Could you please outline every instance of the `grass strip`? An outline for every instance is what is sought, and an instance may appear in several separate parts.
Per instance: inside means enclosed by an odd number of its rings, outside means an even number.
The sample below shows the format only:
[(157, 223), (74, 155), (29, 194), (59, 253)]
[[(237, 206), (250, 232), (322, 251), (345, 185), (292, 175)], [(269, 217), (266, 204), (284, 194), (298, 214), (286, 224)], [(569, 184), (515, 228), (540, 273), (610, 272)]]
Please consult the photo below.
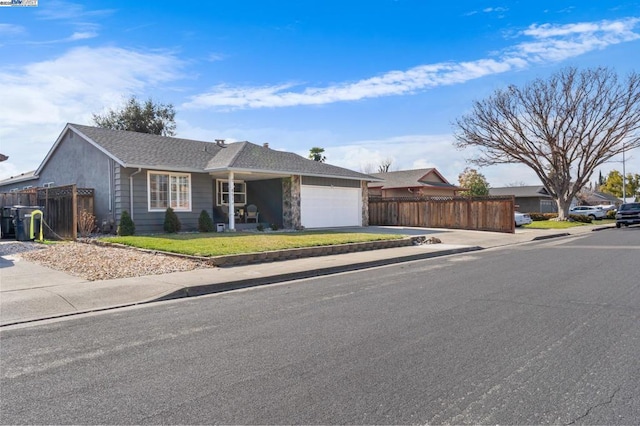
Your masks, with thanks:
[(602, 220), (596, 220), (589, 224), (575, 221), (576, 222), (568, 221), (552, 221), (548, 220), (542, 221), (534, 221), (533, 223), (523, 226), (524, 228), (533, 229), (565, 229), (582, 226), (604, 226), (614, 224), (616, 220), (607, 219)]
[(144, 249), (207, 257), (224, 255), (245, 254), (276, 250), (333, 245), (362, 242), (401, 239), (406, 235), (388, 234), (358, 233), (322, 232), (304, 231), (306, 232), (250, 233), (218, 233), (168, 234), (141, 236), (107, 237), (99, 239), (102, 241), (121, 244)]

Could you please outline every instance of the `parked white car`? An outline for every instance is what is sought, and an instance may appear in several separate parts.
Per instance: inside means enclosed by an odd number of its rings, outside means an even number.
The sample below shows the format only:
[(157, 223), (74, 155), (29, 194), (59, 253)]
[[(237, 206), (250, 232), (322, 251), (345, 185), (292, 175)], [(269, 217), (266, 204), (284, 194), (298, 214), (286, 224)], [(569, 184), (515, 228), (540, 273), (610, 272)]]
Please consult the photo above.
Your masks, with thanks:
[(597, 205), (593, 207), (595, 207), (603, 210), (606, 212), (613, 210), (617, 210), (617, 207), (613, 204), (609, 204), (611, 205)]
[(531, 224), (532, 220), (529, 214), (517, 212), (517, 210), (514, 215), (515, 217), (515, 226), (518, 227), (524, 225)]
[(606, 211), (597, 207), (591, 206), (576, 206), (569, 209), (569, 214), (577, 215), (581, 215), (591, 217), (591, 219), (603, 219), (606, 215)]

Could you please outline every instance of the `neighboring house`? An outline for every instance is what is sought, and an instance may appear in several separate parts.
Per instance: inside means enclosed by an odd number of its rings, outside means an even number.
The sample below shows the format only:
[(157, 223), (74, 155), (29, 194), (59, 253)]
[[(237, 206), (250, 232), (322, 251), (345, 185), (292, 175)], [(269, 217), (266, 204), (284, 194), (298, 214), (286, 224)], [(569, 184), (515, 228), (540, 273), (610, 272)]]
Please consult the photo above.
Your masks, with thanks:
[(27, 172), (18, 175), (9, 177), (0, 181), (0, 192), (12, 192), (31, 188), (37, 186), (38, 180), (36, 175), (35, 177), (35, 170)]
[(587, 190), (579, 194), (579, 197), (582, 203), (586, 205), (596, 206), (603, 205), (614, 205), (618, 208), (622, 204), (622, 200), (614, 195), (598, 191), (591, 191)]
[(79, 187), (93, 188), (95, 192), (94, 211), (98, 223), (118, 223), (123, 210), (128, 210), (139, 233), (162, 232), (165, 212), (169, 206), (175, 210), (185, 230), (195, 230), (202, 210), (208, 211), (215, 222), (225, 222), (231, 230), (242, 217), (226, 213), (245, 209), (248, 204), (256, 204), (259, 214), (259, 222), (284, 228), (309, 228), (351, 226), (366, 226), (368, 222), (368, 203), (367, 182), (377, 179), (348, 169), (306, 159), (294, 153), (279, 151), (247, 142), (225, 143), (219, 140), (214, 143), (125, 131), (120, 131), (74, 124), (67, 124), (42, 163), (29, 180), (0, 182), (0, 192), (9, 192), (18, 182), (40, 187), (75, 184)]
[(5, 155), (0, 153), (0, 162), (6, 161), (9, 157)]
[(429, 168), (425, 169), (419, 169), (378, 173), (373, 173), (370, 175), (382, 180), (378, 182), (369, 182), (369, 196), (386, 198), (405, 197), (438, 196), (444, 196), (451, 197), (463, 189), (451, 184), (434, 168)]
[(501, 187), (489, 189), (489, 195), (496, 196), (513, 195), (515, 199), (516, 210), (525, 213), (537, 212), (544, 213), (553, 213), (557, 212), (557, 205), (544, 186), (515, 186), (513, 187)]

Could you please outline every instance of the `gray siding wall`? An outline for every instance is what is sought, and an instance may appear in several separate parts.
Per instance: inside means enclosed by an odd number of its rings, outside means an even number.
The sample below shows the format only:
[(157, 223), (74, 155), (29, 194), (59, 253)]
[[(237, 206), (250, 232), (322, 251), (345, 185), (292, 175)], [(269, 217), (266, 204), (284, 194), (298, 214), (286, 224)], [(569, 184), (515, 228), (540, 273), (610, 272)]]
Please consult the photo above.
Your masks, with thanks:
[(30, 186), (37, 187), (39, 183), (38, 179), (32, 178), (34, 179), (23, 180), (25, 181), (7, 183), (3, 185), (0, 185), (0, 193), (10, 192), (12, 190), (23, 190), (26, 186)]
[[(116, 180), (121, 196), (117, 203), (118, 221), (123, 210), (127, 210), (132, 217), (135, 224), (137, 234), (163, 233), (165, 211), (157, 212), (148, 210), (148, 196), (147, 169), (143, 169), (138, 173), (138, 169), (122, 168), (118, 171)], [(201, 173), (191, 173), (191, 194), (192, 208), (190, 212), (175, 211), (182, 225), (181, 231), (197, 231), (199, 216), (202, 210), (206, 210), (212, 218), (214, 202), (212, 177), (207, 174)], [(133, 209), (130, 200), (130, 178), (133, 174)]]
[(69, 131), (60, 142), (40, 173), (38, 180), (25, 183), (31, 185), (41, 187), (46, 183), (53, 182), (53, 186), (59, 186), (75, 184), (80, 188), (93, 188), (95, 192), (94, 205), (94, 214), (99, 225), (105, 220), (115, 219), (114, 203), (115, 197), (113, 168), (116, 164), (112, 159), (74, 133)]

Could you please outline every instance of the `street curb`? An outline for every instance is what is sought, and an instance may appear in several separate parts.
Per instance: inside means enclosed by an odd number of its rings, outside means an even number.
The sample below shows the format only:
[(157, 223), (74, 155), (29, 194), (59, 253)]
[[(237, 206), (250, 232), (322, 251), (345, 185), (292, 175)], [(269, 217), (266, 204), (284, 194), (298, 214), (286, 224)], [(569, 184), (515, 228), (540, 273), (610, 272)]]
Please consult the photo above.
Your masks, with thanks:
[(555, 238), (562, 237), (564, 237), (572, 235), (573, 234), (567, 233), (561, 233), (557, 234), (554, 234), (541, 236), (535, 237), (530, 241), (538, 241)]
[(398, 257), (331, 267), (313, 270), (301, 271), (257, 278), (249, 278), (231, 282), (202, 285), (187, 287), (170, 293), (155, 299), (146, 301), (140, 303), (146, 303), (192, 297), (266, 285), (296, 280), (316, 277), (377, 267), (412, 261), (483, 250), (481, 246), (471, 246), (432, 252), (428, 252)]
[(610, 229), (614, 229), (616, 228), (615, 225), (610, 225), (612, 226), (603, 226), (595, 228), (594, 227), (591, 231), (593, 232), (605, 230)]
[(0, 329), (6, 327), (79, 315), (84, 314), (101, 312), (116, 309), (137, 306), (155, 302), (166, 301), (218, 293), (296, 280), (359, 270), (375, 267), (456, 254), (484, 250), (481, 246), (470, 246), (438, 251), (428, 252), (398, 257), (338, 266), (319, 269), (274, 275), (260, 278), (250, 278), (224, 283), (220, 283), (187, 287), (169, 293), (157, 298), (148, 299), (143, 301), (67, 313), (0, 324)]

